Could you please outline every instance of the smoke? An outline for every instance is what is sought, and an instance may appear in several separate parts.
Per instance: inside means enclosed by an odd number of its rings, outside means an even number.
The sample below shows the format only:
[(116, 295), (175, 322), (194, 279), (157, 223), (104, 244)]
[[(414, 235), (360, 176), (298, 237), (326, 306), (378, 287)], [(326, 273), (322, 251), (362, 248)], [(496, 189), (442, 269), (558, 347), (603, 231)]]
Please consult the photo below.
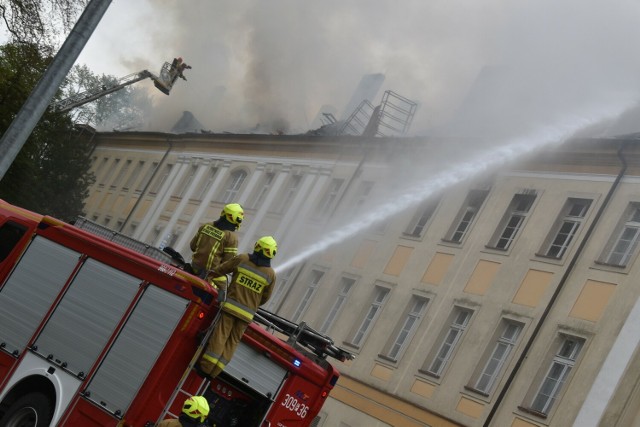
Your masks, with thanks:
[(592, 0), (525, 0), (518, 2), (495, 0), (452, 2), (444, 0), (425, 2), (421, 0), (352, 2), (336, 0), (318, 2), (241, 0), (229, 3), (192, 0), (188, 2), (148, 1), (113, 3), (94, 36), (101, 55), (112, 55), (130, 72), (160, 65), (178, 55), (194, 67), (187, 74), (188, 82), (179, 81), (169, 97), (154, 92), (155, 112), (149, 124), (150, 130), (166, 130), (188, 109), (204, 126), (213, 131), (246, 131), (257, 126), (285, 130), (289, 133), (305, 132), (324, 104), (342, 110), (364, 74), (385, 73), (384, 90), (392, 90), (420, 104), (411, 130), (415, 134), (424, 134), (452, 123), (460, 134), (482, 131), (512, 135), (589, 103), (605, 102), (621, 93), (638, 92), (640, 61), (631, 48), (640, 35), (640, 4), (631, 0), (608, 2)]

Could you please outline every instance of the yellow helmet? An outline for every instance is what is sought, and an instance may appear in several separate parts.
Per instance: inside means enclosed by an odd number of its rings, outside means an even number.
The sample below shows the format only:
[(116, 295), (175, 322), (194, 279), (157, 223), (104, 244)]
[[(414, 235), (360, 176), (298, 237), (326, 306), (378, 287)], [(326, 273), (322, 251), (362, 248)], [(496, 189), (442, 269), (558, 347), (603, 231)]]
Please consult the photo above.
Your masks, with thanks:
[(199, 420), (199, 422), (203, 422), (209, 414), (209, 406), (208, 402), (205, 397), (201, 396), (193, 396), (185, 400), (183, 407), (182, 412), (188, 416), (193, 419)]
[(272, 236), (264, 236), (257, 240), (254, 248), (254, 252), (261, 253), (268, 258), (274, 258), (276, 254), (277, 250), (277, 243)]
[(225, 217), (230, 223), (234, 224), (238, 229), (242, 222), (244, 215), (244, 211), (240, 204), (236, 203), (231, 203), (226, 205), (225, 205), (220, 215), (221, 217)]

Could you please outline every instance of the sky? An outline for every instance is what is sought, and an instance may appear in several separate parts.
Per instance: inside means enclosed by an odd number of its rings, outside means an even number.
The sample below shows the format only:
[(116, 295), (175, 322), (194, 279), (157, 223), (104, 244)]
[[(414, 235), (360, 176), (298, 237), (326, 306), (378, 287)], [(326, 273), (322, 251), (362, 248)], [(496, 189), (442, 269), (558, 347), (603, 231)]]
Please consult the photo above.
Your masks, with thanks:
[(330, 104), (341, 114), (363, 75), (381, 72), (385, 77), (379, 93), (370, 102), (377, 106), (385, 89), (393, 91), (419, 104), (409, 133), (421, 136), (453, 122), (459, 130), (468, 126), (470, 133), (480, 128), (519, 130), (517, 126), (531, 126), (537, 119), (548, 121), (563, 115), (579, 115), (591, 106), (609, 103), (622, 106), (640, 94), (640, 57), (634, 48), (640, 37), (640, 3), (635, 0), (472, 0), (402, 0), (327, 0), (320, 2), (293, 0), (240, 0), (219, 3), (210, 0), (114, 0), (76, 63), (87, 64), (94, 72), (122, 76), (145, 69), (158, 73), (163, 62), (181, 55), (193, 68), (185, 73), (188, 81), (179, 80), (169, 97), (156, 90), (150, 82), (140, 83), (153, 97), (154, 107), (146, 130), (168, 131), (184, 111), (191, 111), (208, 131), (241, 131), (260, 126), (296, 133), (311, 130), (322, 107)]

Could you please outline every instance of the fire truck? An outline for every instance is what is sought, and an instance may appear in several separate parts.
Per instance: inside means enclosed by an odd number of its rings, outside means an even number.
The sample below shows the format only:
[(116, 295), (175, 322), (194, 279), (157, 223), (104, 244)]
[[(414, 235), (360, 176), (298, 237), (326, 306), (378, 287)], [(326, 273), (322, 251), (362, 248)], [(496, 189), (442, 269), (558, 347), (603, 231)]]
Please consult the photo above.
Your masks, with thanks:
[(193, 395), (205, 395), (211, 408), (208, 423), (213, 426), (265, 426), (296, 427), (311, 426), (339, 377), (339, 373), (328, 360), (328, 356), (344, 362), (354, 356), (335, 345), (330, 338), (315, 331), (303, 323), (297, 324), (260, 309), (255, 321), (250, 324), (234, 356), (221, 375), (212, 380), (198, 376), (195, 366), (219, 312), (218, 293), (209, 283), (183, 271), (176, 257), (88, 221), (77, 221), (74, 225), (20, 208), (0, 200), (0, 426), (84, 426), (152, 427), (163, 419), (177, 417), (186, 398)]

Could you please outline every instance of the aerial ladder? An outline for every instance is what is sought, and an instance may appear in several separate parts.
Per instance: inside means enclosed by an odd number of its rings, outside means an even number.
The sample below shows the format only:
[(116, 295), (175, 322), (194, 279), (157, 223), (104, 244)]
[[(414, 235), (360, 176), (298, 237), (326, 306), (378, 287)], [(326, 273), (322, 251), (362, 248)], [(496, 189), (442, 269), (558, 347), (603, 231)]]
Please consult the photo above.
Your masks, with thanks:
[(103, 85), (99, 87), (75, 94), (65, 99), (55, 102), (50, 105), (50, 109), (55, 112), (65, 112), (82, 105), (122, 89), (127, 86), (148, 78), (153, 80), (155, 87), (168, 96), (172, 88), (178, 78), (186, 79), (183, 74), (183, 70), (191, 68), (180, 58), (175, 58), (172, 63), (165, 62), (161, 68), (159, 77), (146, 69), (123, 77), (111, 84)]

